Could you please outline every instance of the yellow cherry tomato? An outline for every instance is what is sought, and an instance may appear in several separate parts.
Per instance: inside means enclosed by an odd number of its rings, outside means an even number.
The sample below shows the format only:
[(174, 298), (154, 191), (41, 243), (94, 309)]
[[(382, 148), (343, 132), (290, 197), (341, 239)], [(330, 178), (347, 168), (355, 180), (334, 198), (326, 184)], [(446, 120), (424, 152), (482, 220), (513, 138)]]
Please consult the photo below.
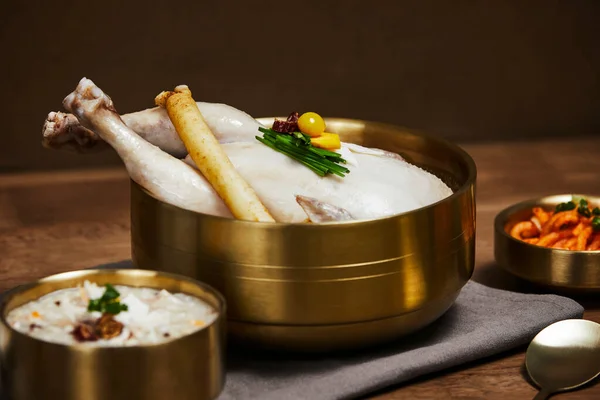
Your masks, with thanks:
[(306, 134), (312, 137), (317, 137), (321, 135), (326, 129), (325, 123), (322, 117), (316, 113), (312, 112), (306, 112), (299, 117), (298, 122), (298, 126), (301, 132)]

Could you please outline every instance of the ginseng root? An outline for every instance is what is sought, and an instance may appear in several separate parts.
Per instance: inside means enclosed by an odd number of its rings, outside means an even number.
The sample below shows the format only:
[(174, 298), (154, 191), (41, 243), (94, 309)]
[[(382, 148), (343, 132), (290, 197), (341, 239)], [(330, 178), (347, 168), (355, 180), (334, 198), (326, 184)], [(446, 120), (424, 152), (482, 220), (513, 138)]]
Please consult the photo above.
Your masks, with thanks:
[(191, 157), (200, 171), (223, 200), (235, 218), (245, 220), (263, 222), (274, 222), (274, 219), (256, 194), (252, 187), (240, 176), (206, 123), (188, 87), (182, 84), (170, 92), (162, 92), (154, 99), (158, 106), (165, 107), (172, 123)]

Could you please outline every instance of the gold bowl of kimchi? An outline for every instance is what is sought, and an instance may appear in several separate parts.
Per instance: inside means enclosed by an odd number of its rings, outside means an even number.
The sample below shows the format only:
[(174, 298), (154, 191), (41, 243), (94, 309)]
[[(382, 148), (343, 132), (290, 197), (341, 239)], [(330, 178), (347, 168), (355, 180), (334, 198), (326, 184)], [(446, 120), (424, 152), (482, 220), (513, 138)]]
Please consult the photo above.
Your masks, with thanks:
[(600, 289), (600, 198), (592, 195), (581, 195), (562, 194), (527, 200), (511, 206), (500, 212), (495, 219), (495, 258), (499, 265), (519, 278), (545, 286), (573, 290), (594, 291)]

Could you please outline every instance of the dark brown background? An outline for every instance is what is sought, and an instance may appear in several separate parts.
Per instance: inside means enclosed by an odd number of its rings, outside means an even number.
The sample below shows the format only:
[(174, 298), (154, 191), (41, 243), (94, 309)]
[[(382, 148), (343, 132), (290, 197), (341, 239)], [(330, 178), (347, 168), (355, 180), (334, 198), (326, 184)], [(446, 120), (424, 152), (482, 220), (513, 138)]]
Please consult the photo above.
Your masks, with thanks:
[(392, 122), (460, 141), (600, 133), (600, 0), (399, 1), (215, 1), (185, 0), (173, 2), (133, 1), (36, 1), (1, 0), (0, 39), (1, 52), (0, 75), (2, 90), (0, 105), (5, 113), (0, 150), (0, 170), (88, 167), (119, 163), (113, 152), (86, 157), (42, 149), (40, 142), (42, 122), (49, 111), (61, 109), (62, 98), (72, 90), (83, 75), (91, 78), (112, 97), (120, 113), (151, 107), (155, 94), (181, 83), (189, 84), (198, 100), (229, 103), (256, 116), (284, 114), (292, 110), (313, 110), (329, 116), (343, 116)]

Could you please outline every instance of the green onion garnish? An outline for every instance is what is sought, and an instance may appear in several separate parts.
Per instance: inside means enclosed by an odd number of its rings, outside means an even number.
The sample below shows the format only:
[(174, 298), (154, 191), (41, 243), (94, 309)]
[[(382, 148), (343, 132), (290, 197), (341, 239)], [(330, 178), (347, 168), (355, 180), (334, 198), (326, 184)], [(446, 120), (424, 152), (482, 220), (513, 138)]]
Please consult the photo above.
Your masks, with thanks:
[(324, 176), (331, 173), (343, 177), (351, 171), (338, 163), (347, 163), (338, 153), (312, 146), (309, 136), (300, 132), (286, 133), (280, 133), (268, 128), (259, 127), (259, 131), (263, 133), (262, 137), (256, 136), (257, 140), (275, 150), (280, 152), (301, 163), (319, 175)]
[(127, 311), (129, 307), (125, 304), (121, 304), (117, 299), (119, 298), (120, 294), (112, 285), (106, 283), (105, 287), (106, 287), (104, 294), (100, 298), (96, 299), (90, 299), (88, 306), (88, 312), (92, 312), (94, 311), (116, 315), (123, 311)]
[(600, 231), (600, 217), (597, 216), (593, 218), (591, 224), (594, 231)]
[(568, 211), (572, 210), (576, 208), (576, 204), (572, 201), (568, 201), (570, 202), (562, 203), (558, 204), (556, 207), (555, 211), (557, 212)]
[(590, 217), (591, 215), (591, 213), (589, 209), (587, 200), (583, 198), (582, 197), (579, 201), (578, 213), (586, 217)]

